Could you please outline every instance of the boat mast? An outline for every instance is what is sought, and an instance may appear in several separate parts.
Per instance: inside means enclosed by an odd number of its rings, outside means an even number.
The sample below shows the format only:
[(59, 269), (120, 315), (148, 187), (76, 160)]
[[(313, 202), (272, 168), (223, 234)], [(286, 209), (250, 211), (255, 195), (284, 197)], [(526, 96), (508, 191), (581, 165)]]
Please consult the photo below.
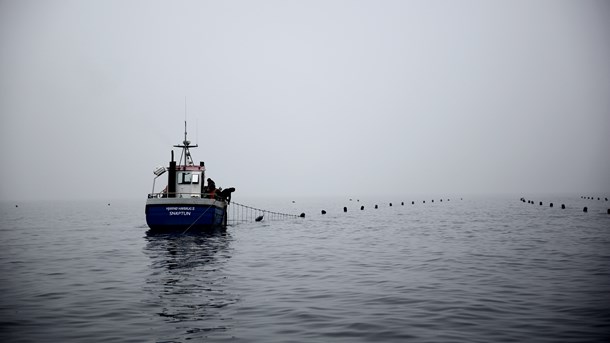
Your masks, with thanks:
[(182, 148), (182, 151), (179, 163), (179, 166), (181, 162), (182, 164), (182, 158), (184, 155), (184, 165), (187, 166), (192, 166), (194, 165), (190, 152), (189, 148), (194, 148), (199, 146), (197, 144), (193, 145), (190, 144), (191, 142), (187, 140), (187, 123), (185, 119), (185, 125), (184, 140), (182, 145), (174, 145), (174, 147), (177, 147)]

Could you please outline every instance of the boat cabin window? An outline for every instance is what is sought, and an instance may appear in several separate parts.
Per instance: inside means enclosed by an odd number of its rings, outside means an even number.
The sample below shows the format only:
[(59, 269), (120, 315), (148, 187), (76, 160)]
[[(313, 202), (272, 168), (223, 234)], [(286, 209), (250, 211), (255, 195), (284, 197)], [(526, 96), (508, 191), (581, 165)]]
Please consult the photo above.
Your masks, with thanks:
[(196, 173), (184, 172), (179, 174), (179, 184), (189, 184), (194, 183), (192, 184), (197, 184), (199, 183), (200, 175)]
[(186, 173), (181, 173), (180, 176), (179, 183), (182, 184), (190, 184), (191, 182), (192, 174), (190, 173), (184, 172)]

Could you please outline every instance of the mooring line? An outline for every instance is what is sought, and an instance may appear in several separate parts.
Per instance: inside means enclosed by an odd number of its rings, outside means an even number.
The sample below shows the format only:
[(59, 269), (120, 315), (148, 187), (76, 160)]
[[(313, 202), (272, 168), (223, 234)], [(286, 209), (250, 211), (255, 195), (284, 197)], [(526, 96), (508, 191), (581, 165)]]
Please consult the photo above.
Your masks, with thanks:
[(209, 209), (213, 207), (214, 206), (209, 206), (193, 223), (181, 234), (184, 234), (199, 220)]

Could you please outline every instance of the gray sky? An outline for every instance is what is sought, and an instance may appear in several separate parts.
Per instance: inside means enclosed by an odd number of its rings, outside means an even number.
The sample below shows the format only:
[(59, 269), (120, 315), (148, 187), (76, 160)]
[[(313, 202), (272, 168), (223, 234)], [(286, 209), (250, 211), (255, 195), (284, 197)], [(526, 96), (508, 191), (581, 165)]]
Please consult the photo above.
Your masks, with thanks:
[(236, 186), (236, 196), (355, 196), (426, 193), (430, 194), (572, 192), (579, 194), (610, 192), (610, 1), (127, 1), (0, 1), (0, 142), (1, 146), (0, 193), (1, 200), (84, 198), (144, 198), (151, 188), (154, 166), (168, 164), (171, 146), (182, 140), (186, 96), (190, 138), (201, 146), (192, 152), (196, 161), (205, 160), (209, 174), (220, 187)]

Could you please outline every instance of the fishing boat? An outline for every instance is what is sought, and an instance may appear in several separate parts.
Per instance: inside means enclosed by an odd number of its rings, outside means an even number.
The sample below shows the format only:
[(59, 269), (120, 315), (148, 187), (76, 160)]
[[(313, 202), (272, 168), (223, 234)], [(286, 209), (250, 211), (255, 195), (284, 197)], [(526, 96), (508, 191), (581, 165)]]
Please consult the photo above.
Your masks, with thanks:
[[(206, 169), (203, 161), (195, 166), (189, 149), (198, 147), (197, 143), (193, 146), (187, 138), (187, 125), (185, 120), (184, 141), (173, 147), (182, 149), (178, 163), (174, 159), (174, 150), (171, 151), (171, 160), (168, 167), (158, 167), (154, 169), (152, 192), (148, 194), (145, 211), (147, 224), (152, 232), (191, 232), (215, 229), (226, 229), (227, 219), (227, 208), (230, 202), (231, 193), (236, 189), (230, 188), (224, 190), (216, 188), (215, 182), (208, 178), (206, 183), (205, 175)], [(161, 191), (155, 191), (156, 179), (167, 172), (167, 186)]]

